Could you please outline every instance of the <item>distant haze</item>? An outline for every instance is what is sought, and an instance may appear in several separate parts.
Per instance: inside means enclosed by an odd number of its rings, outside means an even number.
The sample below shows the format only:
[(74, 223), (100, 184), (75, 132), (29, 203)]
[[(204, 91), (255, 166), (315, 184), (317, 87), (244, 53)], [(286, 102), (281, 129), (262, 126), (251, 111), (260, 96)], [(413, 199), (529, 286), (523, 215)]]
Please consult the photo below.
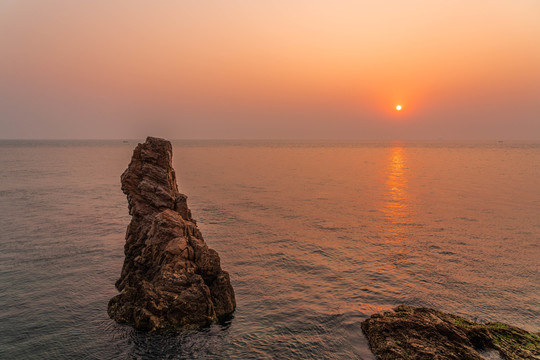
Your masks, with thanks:
[[(281, 139), (497, 139), (540, 140), (540, 0), (440, 1), (390, 1), (310, 0), (264, 1), (242, 0), (221, 1), (63, 0), (5, 0), (0, 3), (0, 138), (139, 138), (148, 134), (170, 138)], [(394, 109), (399, 103), (404, 108), (400, 113)]]

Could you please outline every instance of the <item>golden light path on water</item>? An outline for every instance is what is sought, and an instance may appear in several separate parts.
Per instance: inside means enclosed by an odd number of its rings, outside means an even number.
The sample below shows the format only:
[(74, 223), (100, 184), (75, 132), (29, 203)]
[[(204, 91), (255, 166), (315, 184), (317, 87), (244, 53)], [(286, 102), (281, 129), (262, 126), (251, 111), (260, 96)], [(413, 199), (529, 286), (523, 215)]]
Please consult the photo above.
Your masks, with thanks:
[(388, 167), (388, 176), (386, 180), (387, 190), (386, 199), (382, 207), (382, 211), (388, 221), (386, 228), (387, 239), (393, 242), (400, 242), (406, 240), (406, 235), (405, 226), (409, 213), (409, 200), (407, 188), (408, 184), (407, 175), (406, 150), (400, 146), (394, 146), (391, 150)]

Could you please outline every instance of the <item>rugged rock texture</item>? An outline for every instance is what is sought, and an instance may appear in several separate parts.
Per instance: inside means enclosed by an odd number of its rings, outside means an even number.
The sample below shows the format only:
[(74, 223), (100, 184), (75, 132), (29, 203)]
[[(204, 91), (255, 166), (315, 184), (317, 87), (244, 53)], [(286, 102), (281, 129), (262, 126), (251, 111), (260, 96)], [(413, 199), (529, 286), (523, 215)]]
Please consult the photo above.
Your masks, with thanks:
[(172, 164), (172, 145), (166, 140), (149, 137), (135, 148), (131, 162), (121, 177), (122, 189), (127, 196), (131, 221), (126, 232), (125, 259), (120, 278), (115, 285), (121, 293), (110, 300), (108, 307), (108, 316), (121, 323), (129, 323), (142, 330), (199, 328), (233, 312), (236, 306), (234, 292), (227, 272), (221, 270), (218, 253), (207, 246), (187, 205), (186, 196), (179, 193)]
[(395, 359), (448, 359), (465, 360), (472, 359), (476, 360), (489, 359), (540, 359), (540, 337), (538, 333), (530, 333), (518, 328), (499, 323), (479, 324), (461, 317), (425, 308), (417, 308), (401, 305), (392, 312), (386, 312), (382, 314), (376, 314), (362, 323), (362, 328), (368, 339), (371, 348), (375, 355), (382, 360)]

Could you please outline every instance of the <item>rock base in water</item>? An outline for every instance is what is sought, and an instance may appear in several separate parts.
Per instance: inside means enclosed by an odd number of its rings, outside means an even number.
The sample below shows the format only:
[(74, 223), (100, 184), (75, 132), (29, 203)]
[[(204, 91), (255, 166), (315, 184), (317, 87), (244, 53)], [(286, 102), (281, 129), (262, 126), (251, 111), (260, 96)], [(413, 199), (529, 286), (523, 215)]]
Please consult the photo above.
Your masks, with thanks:
[(207, 246), (187, 205), (186, 196), (179, 193), (172, 164), (172, 145), (166, 140), (151, 137), (135, 148), (131, 162), (121, 178), (123, 192), (127, 195), (131, 220), (126, 232), (125, 259), (120, 278), (115, 285), (121, 293), (110, 300), (108, 307), (108, 315), (117, 322), (133, 324), (137, 329), (148, 330), (199, 328), (233, 312), (236, 305), (234, 292), (227, 272), (222, 270), (218, 253)]
[(362, 323), (362, 328), (368, 339), (371, 349), (378, 358), (383, 360), (398, 359), (431, 359), (482, 360), (487, 358), (516, 359), (540, 359), (540, 337), (538, 333), (530, 333), (518, 328), (499, 323), (480, 324), (457, 316), (425, 308), (417, 308), (401, 305), (392, 311), (373, 315)]

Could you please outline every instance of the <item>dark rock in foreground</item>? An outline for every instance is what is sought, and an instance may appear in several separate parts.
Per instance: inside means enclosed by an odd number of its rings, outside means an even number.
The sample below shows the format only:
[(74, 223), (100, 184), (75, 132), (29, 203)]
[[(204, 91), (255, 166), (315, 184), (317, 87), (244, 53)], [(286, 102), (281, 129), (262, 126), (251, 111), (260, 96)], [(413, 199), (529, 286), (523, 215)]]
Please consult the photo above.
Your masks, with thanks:
[(234, 292), (227, 272), (221, 270), (218, 253), (207, 246), (187, 205), (186, 196), (179, 193), (172, 164), (172, 145), (166, 140), (148, 137), (145, 143), (137, 145), (127, 170), (121, 176), (122, 190), (127, 196), (131, 221), (126, 232), (125, 259), (120, 278), (115, 285), (121, 293), (110, 300), (108, 307), (108, 315), (117, 322), (133, 324), (138, 329), (147, 330), (199, 328), (233, 312), (236, 306)]
[(455, 359), (465, 360), (472, 359), (476, 360), (501, 358), (506, 359), (540, 359), (540, 337), (538, 333), (530, 333), (518, 328), (499, 323), (479, 324), (461, 317), (425, 308), (417, 308), (401, 305), (392, 312), (386, 312), (382, 314), (375, 314), (363, 322), (361, 326), (368, 339), (371, 348), (375, 355), (382, 360), (395, 359)]

